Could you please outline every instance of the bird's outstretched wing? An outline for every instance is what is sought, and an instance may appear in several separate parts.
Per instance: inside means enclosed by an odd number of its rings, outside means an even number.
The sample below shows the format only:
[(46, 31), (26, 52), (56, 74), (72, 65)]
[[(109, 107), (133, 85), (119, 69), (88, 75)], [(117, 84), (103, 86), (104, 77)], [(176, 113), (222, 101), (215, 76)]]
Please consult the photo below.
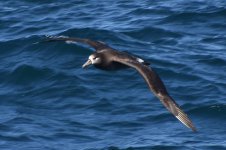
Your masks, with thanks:
[(88, 39), (79, 38), (63, 36), (46, 36), (46, 38), (42, 41), (37, 43), (48, 42), (53, 42), (60, 41), (69, 42), (73, 42), (77, 43), (76, 42), (84, 44), (86, 44), (92, 47), (97, 51), (107, 48), (109, 48), (109, 46), (108, 45), (104, 43), (99, 41), (95, 41)]
[(156, 72), (152, 71), (154, 70), (148, 66), (138, 62), (125, 55), (125, 56), (120, 55), (116, 55), (113, 59), (113, 61), (129, 66), (136, 69), (142, 76), (144, 78), (150, 89), (155, 95), (170, 112), (179, 120), (186, 126), (194, 131), (196, 131), (196, 129), (192, 122), (179, 106), (168, 93), (162, 81)]

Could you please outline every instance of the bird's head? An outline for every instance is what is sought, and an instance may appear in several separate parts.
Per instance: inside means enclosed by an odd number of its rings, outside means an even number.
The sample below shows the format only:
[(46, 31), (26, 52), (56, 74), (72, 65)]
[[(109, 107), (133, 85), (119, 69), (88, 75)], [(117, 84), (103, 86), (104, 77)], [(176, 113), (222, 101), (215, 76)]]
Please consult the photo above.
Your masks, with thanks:
[(88, 59), (83, 65), (82, 67), (85, 68), (90, 65), (93, 64), (94, 65), (102, 63), (101, 62), (100, 54), (99, 56), (98, 53), (93, 53), (95, 54), (91, 54)]

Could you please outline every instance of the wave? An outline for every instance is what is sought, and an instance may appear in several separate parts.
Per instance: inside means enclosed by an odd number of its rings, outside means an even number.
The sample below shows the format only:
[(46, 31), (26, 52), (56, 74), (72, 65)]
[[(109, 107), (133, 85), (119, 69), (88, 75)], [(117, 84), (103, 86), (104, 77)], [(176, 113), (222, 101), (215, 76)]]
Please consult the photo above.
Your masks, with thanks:
[(97, 148), (99, 149), (93, 148), (83, 149), (86, 150), (149, 150), (153, 149), (158, 150), (180, 150), (185, 149), (190, 150), (194, 149), (190, 147), (195, 147), (199, 149), (201, 149), (205, 148), (206, 150), (210, 150), (214, 149), (221, 150), (225, 149), (225, 146), (221, 145), (213, 145), (205, 146), (201, 145), (191, 146), (192, 145), (197, 143), (194, 142), (192, 140), (189, 147), (189, 145), (184, 144), (184, 145), (179, 144), (175, 145), (167, 144), (165, 143), (157, 145), (156, 144), (151, 146), (128, 146), (130, 147), (123, 146), (121, 146), (125, 148), (116, 147), (118, 146), (113, 146), (102, 148)]
[(40, 79), (45, 79), (52, 75), (53, 73), (53, 71), (47, 68), (39, 68), (28, 65), (20, 65), (10, 72), (1, 72), (6, 75), (3, 76), (7, 77), (4, 81), (7, 83), (11, 83), (24, 85), (24, 84), (36, 82), (40, 82)]
[(208, 118), (208, 120), (211, 120), (211, 117), (213, 120), (217, 119), (222, 120), (220, 119), (225, 119), (226, 117), (226, 104), (215, 104), (200, 106), (202, 105), (204, 104), (202, 102), (199, 107), (193, 109), (188, 112), (190, 113), (197, 116), (202, 117)]
[(115, 37), (115, 36), (114, 32), (102, 29), (92, 28), (71, 28), (59, 33), (58, 35), (63, 35), (72, 37), (87, 38), (95, 40), (109, 39), (109, 37), (111, 37), (110, 39)]
[(160, 28), (152, 27), (145, 27), (141, 29), (134, 29), (129, 31), (123, 32), (122, 33), (126, 35), (130, 36), (134, 38), (139, 39), (146, 41), (147, 40), (152, 40), (150, 41), (160, 39), (164, 37), (165, 38), (175, 38), (175, 39), (183, 37), (183, 35), (182, 34), (170, 31)]
[(31, 138), (28, 136), (22, 134), (22, 135), (13, 136), (5, 135), (0, 135), (0, 139), (6, 141), (17, 142), (21, 141), (19, 142), (32, 142), (33, 141), (32, 138)]
[(219, 10), (207, 12), (184, 12), (170, 15), (164, 18), (161, 22), (161, 23), (165, 23), (180, 22), (188, 22), (190, 23), (196, 21), (202, 22), (200, 21), (206, 20), (210, 18), (215, 18), (215, 19), (219, 17), (223, 19), (226, 14), (226, 10), (224, 9), (220, 10)]
[(208, 56), (205, 57), (207, 58), (201, 58), (201, 55), (198, 59), (197, 57), (198, 61), (196, 62), (202, 63), (206, 65), (218, 67), (219, 68), (220, 67), (224, 67), (226, 63), (226, 60), (222, 58), (219, 58), (215, 56), (208, 55)]

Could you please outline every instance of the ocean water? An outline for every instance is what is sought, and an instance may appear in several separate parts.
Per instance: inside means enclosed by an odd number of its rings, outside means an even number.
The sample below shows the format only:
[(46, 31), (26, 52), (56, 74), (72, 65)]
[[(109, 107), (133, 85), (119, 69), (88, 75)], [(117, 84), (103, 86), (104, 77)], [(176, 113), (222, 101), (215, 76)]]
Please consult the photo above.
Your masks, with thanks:
[[(193, 0), (189, 1), (177, 0), (150, 1), (120, 0), (102, 0), (98, 1), (94, 0), (85, 1), (81, 0), (47, 0), (43, 1), (21, 0), (0, 1), (0, 113), (0, 150), (153, 150), (226, 150), (226, 144), (226, 0)], [(169, 113), (148, 89), (146, 84), (137, 72), (132, 69), (110, 72), (99, 70), (93, 67), (84, 70), (81, 67), (93, 50), (84, 45), (67, 44), (62, 42), (38, 44), (33, 44), (44, 39), (46, 35), (60, 35), (93, 39), (103, 41), (116, 49), (136, 54), (150, 61), (151, 65), (163, 80), (170, 94), (190, 117), (198, 129), (196, 134), (184, 126)]]

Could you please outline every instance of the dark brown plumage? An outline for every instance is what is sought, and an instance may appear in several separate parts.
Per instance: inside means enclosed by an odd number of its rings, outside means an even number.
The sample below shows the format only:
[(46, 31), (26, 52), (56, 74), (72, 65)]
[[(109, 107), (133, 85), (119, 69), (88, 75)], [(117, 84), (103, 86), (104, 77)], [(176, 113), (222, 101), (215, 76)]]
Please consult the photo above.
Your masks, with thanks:
[(192, 122), (179, 106), (168, 93), (162, 81), (158, 75), (149, 65), (150, 64), (142, 59), (141, 59), (134, 55), (124, 52), (118, 51), (112, 48), (106, 44), (102, 42), (97, 41), (93, 41), (89, 39), (75, 38), (59, 36), (59, 37), (54, 36), (50, 36), (44, 41), (47, 42), (56, 41), (77, 42), (89, 45), (95, 49), (95, 52), (89, 56), (89, 60), (82, 66), (85, 67), (91, 64), (100, 69), (107, 70), (114, 70), (126, 68), (130, 67), (135, 69), (139, 72), (146, 82), (149, 88), (154, 94), (169, 111), (179, 120), (186, 126), (194, 131), (196, 131), (196, 129)]

